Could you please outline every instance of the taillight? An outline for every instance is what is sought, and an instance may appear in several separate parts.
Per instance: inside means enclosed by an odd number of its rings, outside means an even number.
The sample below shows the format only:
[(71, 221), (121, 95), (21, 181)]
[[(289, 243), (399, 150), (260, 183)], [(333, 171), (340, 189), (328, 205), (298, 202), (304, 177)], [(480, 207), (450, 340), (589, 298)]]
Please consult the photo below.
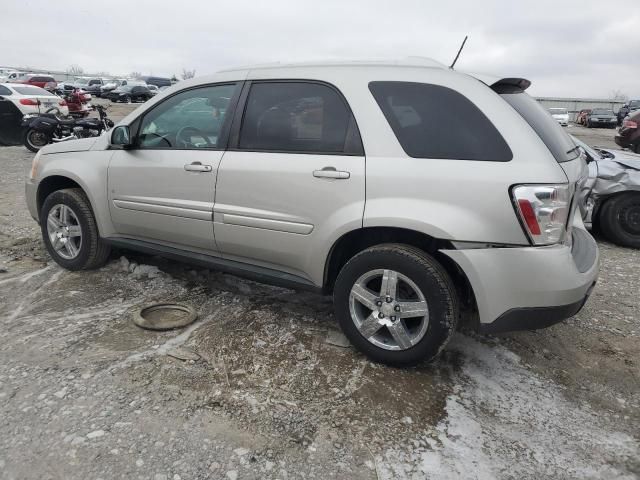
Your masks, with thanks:
[(519, 185), (512, 188), (512, 194), (517, 213), (529, 238), (534, 245), (548, 245), (561, 242), (565, 237), (571, 199), (570, 194), (570, 188), (568, 184), (552, 185)]
[(638, 126), (637, 122), (630, 120), (624, 120), (623, 125), (624, 128), (637, 128)]
[(62, 99), (64, 100), (62, 100), (59, 102), (59, 106), (67, 106), (67, 104), (66, 100)]
[(39, 100), (27, 99), (20, 99), (19, 102), (20, 104), (25, 105), (32, 106), (36, 106), (40, 104)]

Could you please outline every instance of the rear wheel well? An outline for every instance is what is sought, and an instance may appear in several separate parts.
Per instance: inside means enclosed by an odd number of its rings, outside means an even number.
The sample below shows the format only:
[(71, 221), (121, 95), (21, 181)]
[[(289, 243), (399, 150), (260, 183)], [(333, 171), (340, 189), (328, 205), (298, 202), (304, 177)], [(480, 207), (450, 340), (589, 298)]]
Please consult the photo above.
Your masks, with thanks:
[(61, 176), (51, 176), (42, 180), (38, 186), (37, 197), (37, 203), (38, 215), (39, 215), (45, 200), (50, 194), (61, 189), (72, 188), (77, 188), (82, 189), (82, 187), (76, 182), (67, 177)]
[(455, 284), (461, 303), (466, 310), (475, 308), (475, 297), (470, 283), (465, 274), (455, 262), (447, 256), (438, 251), (442, 249), (455, 249), (450, 241), (435, 238), (421, 232), (407, 229), (388, 227), (370, 227), (352, 231), (344, 235), (336, 241), (331, 250), (325, 266), (324, 284), (323, 289), (326, 293), (331, 293), (339, 272), (349, 259), (358, 253), (372, 246), (385, 243), (396, 243), (409, 245), (418, 248), (434, 257), (445, 269)]

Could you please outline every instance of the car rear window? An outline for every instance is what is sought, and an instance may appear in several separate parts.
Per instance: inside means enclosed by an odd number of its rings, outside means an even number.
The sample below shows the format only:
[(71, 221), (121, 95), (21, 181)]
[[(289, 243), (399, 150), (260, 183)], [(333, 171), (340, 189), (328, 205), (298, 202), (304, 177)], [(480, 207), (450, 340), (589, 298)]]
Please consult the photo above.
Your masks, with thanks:
[(512, 160), (512, 152), (500, 133), (482, 111), (463, 95), (449, 88), (437, 85), (423, 83), (388, 81), (370, 82), (369, 88), (385, 116), (404, 151), (411, 157), (418, 158), (450, 159), (455, 160), (508, 161)]
[(46, 90), (39, 87), (33, 86), (13, 86), (12, 88), (18, 93), (22, 95), (33, 96), (56, 96), (53, 94)]
[(578, 157), (580, 153), (579, 150), (556, 120), (552, 118), (540, 104), (521, 89), (517, 87), (509, 85), (498, 85), (493, 89), (524, 118), (542, 140), (558, 162), (563, 162), (570, 161)]

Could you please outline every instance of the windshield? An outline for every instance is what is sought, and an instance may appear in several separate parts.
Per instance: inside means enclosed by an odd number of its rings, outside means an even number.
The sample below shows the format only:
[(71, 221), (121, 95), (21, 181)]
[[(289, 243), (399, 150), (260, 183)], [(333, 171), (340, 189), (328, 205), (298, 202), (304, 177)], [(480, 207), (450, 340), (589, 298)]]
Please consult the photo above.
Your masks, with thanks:
[(55, 96), (54, 94), (49, 92), (46, 90), (39, 87), (33, 86), (12, 86), (13, 89), (18, 93), (22, 95), (31, 96)]
[(605, 115), (612, 116), (614, 115), (612, 110), (600, 109), (595, 109), (591, 111), (592, 115)]
[(523, 91), (523, 90), (506, 85), (506, 86), (498, 86), (496, 90), (506, 102), (510, 104), (529, 124), (545, 144), (558, 162), (564, 162), (573, 160), (580, 155), (579, 150), (569, 136), (563, 129), (547, 112), (538, 102)]
[(632, 109), (639, 109), (640, 107), (640, 100), (635, 100), (630, 102), (629, 103), (629, 108)]
[(88, 79), (85, 79), (77, 78), (75, 82), (76, 84), (83, 85), (87, 85), (88, 83)]
[(549, 110), (552, 115), (556, 115), (561, 114), (559, 115), (564, 115), (568, 113), (567, 109), (563, 108), (550, 108)]

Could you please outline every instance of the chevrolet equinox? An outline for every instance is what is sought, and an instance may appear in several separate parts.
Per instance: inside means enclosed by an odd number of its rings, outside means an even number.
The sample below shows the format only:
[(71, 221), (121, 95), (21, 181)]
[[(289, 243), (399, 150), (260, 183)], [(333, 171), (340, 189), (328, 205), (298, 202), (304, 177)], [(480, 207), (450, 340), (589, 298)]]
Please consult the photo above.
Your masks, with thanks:
[(418, 62), (283, 64), (243, 68), (178, 83), (129, 114), (111, 131), (99, 137), (48, 145), (35, 156), (25, 190), (30, 214), (39, 222), (46, 248), (56, 262), (70, 271), (97, 268), (106, 262), (112, 247), (142, 251), (247, 276), (264, 282), (332, 293), (337, 321), (354, 346), (374, 360), (393, 365), (407, 365), (434, 358), (445, 346), (463, 312), (472, 312), (477, 330), (486, 333), (545, 327), (576, 314), (588, 298), (598, 275), (598, 248), (581, 221), (579, 193), (587, 174), (584, 154), (557, 123), (526, 91), (529, 80), (464, 74), (427, 60)]

